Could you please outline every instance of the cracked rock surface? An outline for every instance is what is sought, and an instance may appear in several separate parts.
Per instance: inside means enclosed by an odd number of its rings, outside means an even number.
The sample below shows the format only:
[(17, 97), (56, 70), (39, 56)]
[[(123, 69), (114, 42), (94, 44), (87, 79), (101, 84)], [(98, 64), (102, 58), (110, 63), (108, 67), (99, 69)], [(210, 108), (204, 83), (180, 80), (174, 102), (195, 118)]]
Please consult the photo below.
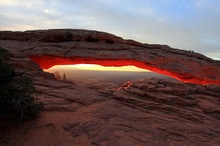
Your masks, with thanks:
[(218, 146), (220, 143), (220, 100), (219, 96), (220, 92), (220, 87), (216, 85), (209, 85), (205, 86), (176, 82), (172, 82), (154, 78), (149, 79), (135, 80), (124, 83), (120, 88), (115, 88), (110, 84), (103, 84), (103, 89), (101, 90), (100, 84), (89, 86), (80, 86), (75, 84), (48, 79), (40, 83), (37, 80), (36, 85), (37, 89), (43, 91), (41, 95), (38, 96), (38, 100), (42, 101), (45, 106), (45, 110), (38, 118), (21, 125), (8, 128), (3, 128), (0, 139), (2, 145), (8, 146), (11, 145), (22, 145), (27, 146), (31, 144), (40, 145), (63, 145), (68, 146), (73, 145), (82, 146), (80, 145), (91, 146), (109, 146), (114, 145), (118, 146), (127, 145), (147, 145), (178, 145), (182, 146), (189, 145), (197, 145)]
[[(20, 125), (15, 125), (8, 127), (0, 126), (0, 146), (36, 146), (40, 145), (44, 146), (48, 145), (53, 146), (130, 146), (153, 146), (157, 145), (162, 146), (172, 145), (185, 146), (220, 146), (220, 85), (203, 85), (184, 83), (177, 81), (152, 78), (128, 81), (123, 84), (119, 87), (112, 83), (99, 83), (91, 85), (82, 85), (66, 81), (60, 81), (56, 80), (53, 74), (43, 72), (39, 65), (32, 61), (20, 48), (26, 47), (33, 43), (31, 38), (30, 40), (27, 34), (32, 33), (40, 37), (36, 37), (40, 43), (44, 43), (55, 45), (55, 40), (63, 45), (59, 40), (63, 38), (57, 37), (48, 37), (42, 33), (32, 32), (27, 32), (26, 36), (22, 33), (14, 38), (14, 33), (8, 32), (7, 36), (1, 32), (1, 37), (0, 46), (10, 50), (10, 57), (9, 63), (16, 66), (16, 72), (22, 72), (33, 77), (36, 88), (41, 94), (36, 95), (37, 100), (44, 103), (44, 110), (37, 119), (30, 120)], [(115, 45), (125, 40), (118, 39), (114, 38)], [(98, 35), (102, 41), (106, 36)], [(129, 42), (137, 47), (139, 43)], [(87, 43), (91, 43), (91, 38), (87, 38)], [(108, 44), (113, 43), (108, 40)], [(34, 49), (40, 49), (39, 46)], [(75, 39), (79, 38), (84, 40), (78, 36)], [(14, 41), (8, 40), (13, 38)], [(34, 42), (35, 46), (38, 43)], [(28, 40), (29, 42), (23, 42)]]

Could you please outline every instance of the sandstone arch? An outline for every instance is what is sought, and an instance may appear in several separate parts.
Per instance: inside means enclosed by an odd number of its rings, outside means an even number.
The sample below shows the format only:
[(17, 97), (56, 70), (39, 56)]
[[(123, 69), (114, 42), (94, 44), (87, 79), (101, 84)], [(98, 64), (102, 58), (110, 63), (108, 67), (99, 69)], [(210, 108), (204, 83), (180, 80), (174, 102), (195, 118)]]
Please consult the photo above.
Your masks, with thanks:
[(220, 62), (206, 57), (203, 55), (189, 51), (180, 50), (172, 48), (166, 45), (162, 45), (144, 44), (130, 40), (126, 40), (111, 34), (95, 31), (65, 29), (59, 29), (55, 30), (41, 30), (20, 32), (0, 31), (0, 40), (1, 46), (21, 51), (28, 56), (43, 68), (48, 68), (54, 65), (58, 65), (86, 63), (97, 64), (105, 66), (120, 66), (131, 65), (150, 70), (173, 77), (186, 82), (201, 84), (220, 84)]

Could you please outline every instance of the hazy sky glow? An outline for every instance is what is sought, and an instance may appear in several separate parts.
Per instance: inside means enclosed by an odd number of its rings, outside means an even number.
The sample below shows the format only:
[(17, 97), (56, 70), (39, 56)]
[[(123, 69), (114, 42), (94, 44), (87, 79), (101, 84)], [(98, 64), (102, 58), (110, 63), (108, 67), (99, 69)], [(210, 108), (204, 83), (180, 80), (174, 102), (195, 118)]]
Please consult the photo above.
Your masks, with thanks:
[(134, 66), (130, 66), (116, 67), (104, 67), (99, 65), (91, 64), (78, 64), (76, 65), (56, 65), (48, 69), (46, 69), (43, 71), (52, 72), (62, 70), (93, 70), (110, 71), (121, 71), (138, 72), (149, 72), (149, 71), (144, 69), (138, 68)]
[(20, 31), (34, 29), (70, 28), (81, 29), (88, 29), (109, 32), (127, 39), (133, 39), (145, 43), (151, 43), (166, 44), (172, 47), (181, 49), (190, 50), (201, 53), (214, 59), (220, 60), (220, 0), (30, 0), (0, 0), (0, 30), (16, 30)]

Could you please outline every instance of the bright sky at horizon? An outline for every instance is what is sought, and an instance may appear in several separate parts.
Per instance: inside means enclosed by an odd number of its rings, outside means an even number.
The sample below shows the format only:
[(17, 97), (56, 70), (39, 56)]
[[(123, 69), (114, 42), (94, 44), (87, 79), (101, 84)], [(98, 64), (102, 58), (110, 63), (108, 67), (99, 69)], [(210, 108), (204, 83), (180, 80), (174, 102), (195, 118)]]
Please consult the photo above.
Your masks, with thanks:
[(70, 28), (77, 29), (86, 29), (104, 31), (120, 36), (126, 39), (132, 39), (144, 43), (150, 43), (165, 44), (175, 48), (196, 51), (214, 59), (220, 60), (220, 0), (46, 0), (0, 0), (0, 30), (9, 30), (20, 31), (36, 29)]
[(44, 69), (44, 71), (51, 72), (51, 71), (68, 70), (85, 70), (102, 71), (121, 71), (138, 72), (150, 72), (149, 70), (143, 69), (133, 66), (129, 66), (115, 67), (105, 67), (100, 65), (92, 64), (77, 64), (75, 65), (56, 65), (48, 69)]

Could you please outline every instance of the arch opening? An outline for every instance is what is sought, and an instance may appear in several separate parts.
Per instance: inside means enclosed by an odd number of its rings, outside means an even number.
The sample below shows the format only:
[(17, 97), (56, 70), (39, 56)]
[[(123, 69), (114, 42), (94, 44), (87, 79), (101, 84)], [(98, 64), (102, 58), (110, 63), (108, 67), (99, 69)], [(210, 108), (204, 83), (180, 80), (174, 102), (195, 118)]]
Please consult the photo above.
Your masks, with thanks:
[(156, 78), (166, 79), (170, 79), (170, 77), (159, 74), (156, 73), (148, 70), (139, 68), (132, 65), (127, 66), (115, 67), (114, 66), (108, 67), (103, 66), (95, 64), (77, 64), (73, 65), (56, 65), (48, 69), (44, 69), (44, 71), (48, 72), (53, 73), (58, 80), (68, 81), (72, 81), (76, 83), (85, 85), (86, 84), (90, 85), (96, 83), (111, 83), (115, 84), (119, 87), (120, 86), (125, 82), (131, 80), (136, 80), (155, 77)]
[[(142, 69), (151, 71), (168, 76), (169, 76), (176, 79), (181, 80), (176, 74), (163, 69), (148, 65), (145, 63), (140, 61), (132, 60), (124, 60), (120, 59), (114, 60), (104, 59), (106, 60), (101, 59), (89, 58), (84, 58), (76, 57), (72, 58), (66, 57), (67, 58), (62, 57), (58, 57), (45, 55), (40, 57), (33, 56), (29, 56), (32, 60), (36, 62), (42, 69), (48, 69), (54, 66), (55, 65), (67, 65), (86, 64), (93, 64), (100, 65), (106, 67), (115, 67), (130, 66), (134, 66)], [(183, 79), (182, 81), (184, 81)]]
[(43, 56), (36, 57), (38, 56), (29, 56), (32, 60), (36, 62), (42, 69), (48, 69), (55, 65), (67, 65), (86, 64), (95, 64), (107, 67), (113, 66), (116, 67), (128, 66), (130, 65), (147, 70), (153, 71), (153, 72), (161, 74), (183, 82), (186, 82), (198, 84), (206, 84), (210, 82), (209, 80), (202, 80), (198, 78), (191, 76), (191, 74), (186, 71), (181, 73), (175, 71), (175, 69), (171, 70), (165, 68), (167, 67), (157, 67), (153, 62), (147, 64), (147, 63), (135, 60), (128, 60), (116, 59), (112, 60), (106, 59), (93, 58), (83, 57), (67, 57), (69, 56), (61, 57), (55, 56), (43, 55)]

